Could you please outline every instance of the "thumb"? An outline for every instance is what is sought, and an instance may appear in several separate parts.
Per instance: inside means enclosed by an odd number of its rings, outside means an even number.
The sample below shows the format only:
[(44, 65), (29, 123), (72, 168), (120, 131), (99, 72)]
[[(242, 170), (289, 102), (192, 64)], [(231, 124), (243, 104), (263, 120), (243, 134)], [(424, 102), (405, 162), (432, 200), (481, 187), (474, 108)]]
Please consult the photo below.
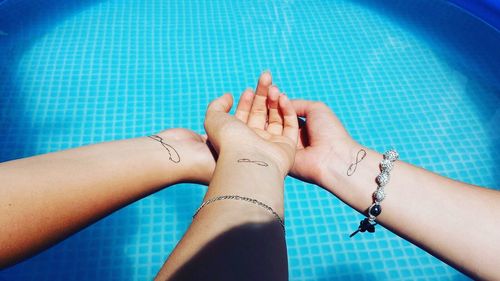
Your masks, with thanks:
[(231, 94), (224, 94), (210, 103), (207, 109), (204, 125), (205, 125), (205, 130), (208, 136), (210, 142), (218, 152), (218, 150), (220, 140), (219, 133), (222, 127), (231, 119), (228, 113), (232, 107), (233, 101)]
[(210, 112), (223, 112), (228, 113), (232, 107), (233, 103), (233, 98), (231, 94), (227, 93), (223, 95), (212, 101), (209, 105), (207, 109), (207, 113)]

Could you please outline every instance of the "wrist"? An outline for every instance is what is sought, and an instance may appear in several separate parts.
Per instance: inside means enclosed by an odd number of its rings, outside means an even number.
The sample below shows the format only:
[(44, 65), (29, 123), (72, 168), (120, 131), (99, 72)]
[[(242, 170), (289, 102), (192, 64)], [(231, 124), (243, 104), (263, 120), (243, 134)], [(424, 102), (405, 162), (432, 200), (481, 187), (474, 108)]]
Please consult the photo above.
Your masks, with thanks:
[(230, 149), (226, 147), (220, 150), (219, 156), (215, 173), (208, 190), (206, 198), (210, 198), (221, 195), (237, 195), (256, 199), (272, 207), (278, 214), (283, 215), (283, 195), (284, 177), (283, 173), (277, 166), (274, 159), (261, 151), (250, 150), (246, 147), (240, 147), (236, 149)]
[(177, 144), (171, 141), (163, 139), (163, 141), (169, 145), (165, 147), (158, 140), (148, 137), (137, 138), (137, 141), (141, 147), (140, 154), (144, 156), (143, 164), (149, 166), (149, 170), (152, 174), (162, 186), (170, 185), (182, 182), (187, 181), (188, 169), (184, 163), (184, 158)]
[(376, 178), (379, 173), (379, 166), (380, 160), (384, 157), (379, 153), (357, 143), (353, 143), (349, 146), (345, 146), (343, 150), (339, 150), (335, 151), (331, 161), (325, 166), (321, 173), (322, 175), (320, 185), (338, 197), (343, 201), (352, 207), (363, 213), (372, 202), (372, 195), (377, 186)]
[(156, 148), (155, 157), (158, 166), (162, 168), (163, 174), (166, 178), (176, 177), (176, 183), (185, 182), (191, 182), (204, 184), (208, 184), (212, 177), (215, 166), (215, 160), (213, 155), (205, 141), (201, 136), (194, 132), (184, 129), (169, 129), (148, 137), (143, 138), (151, 143), (152, 146)]
[(331, 191), (334, 187), (339, 185), (346, 175), (349, 167), (355, 160), (357, 152), (361, 150), (367, 151), (368, 149), (354, 141), (341, 143), (337, 143), (331, 147), (329, 151), (325, 156), (324, 160), (317, 169), (319, 171), (315, 182), (322, 187)]
[(277, 176), (283, 181), (289, 171), (282, 167), (281, 161), (276, 160), (281, 156), (274, 155), (271, 151), (264, 149), (258, 145), (240, 144), (233, 146), (225, 146), (221, 147), (219, 154), (219, 158), (223, 157), (238, 164), (245, 164), (258, 167), (265, 168), (271, 174)]

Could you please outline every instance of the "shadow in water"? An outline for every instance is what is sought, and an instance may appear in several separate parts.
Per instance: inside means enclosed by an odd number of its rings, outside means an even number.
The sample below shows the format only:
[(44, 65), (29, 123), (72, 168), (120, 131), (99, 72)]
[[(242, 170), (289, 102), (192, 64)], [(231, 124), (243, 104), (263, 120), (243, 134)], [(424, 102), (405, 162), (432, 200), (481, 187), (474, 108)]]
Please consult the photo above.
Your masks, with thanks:
[(36, 1), (20, 0), (7, 0), (0, 4), (0, 126), (1, 130), (0, 147), (0, 162), (33, 155), (35, 152), (34, 145), (31, 140), (38, 132), (29, 116), (30, 110), (25, 108), (24, 98), (17, 79), (17, 66), (22, 56), (40, 37), (49, 32), (60, 22), (86, 7), (96, 4), (104, 0), (84, 1), (80, 0), (54, 1), (40, 0)]
[[(470, 102), (476, 106), (477, 110), (477, 114), (481, 116), (481, 120), (484, 122), (483, 126), (485, 133), (489, 139), (490, 146), (490, 151), (489, 155), (485, 155), (485, 159), (491, 158), (495, 164), (496, 172), (493, 173), (494, 181), (495, 186), (489, 186), (489, 187), (500, 191), (500, 174), (498, 171), (500, 168), (500, 130), (497, 128), (500, 128), (500, 89), (496, 89), (487, 85), (480, 85), (473, 81), (468, 81), (465, 90)], [(479, 96), (478, 97), (478, 93), (483, 95)]]
[[(80, 0), (50, 1), (45, 0), (5, 0), (0, 2), (0, 126), (1, 130), (0, 147), (0, 162), (33, 155), (35, 151), (36, 144), (31, 141), (39, 132), (37, 128), (33, 127), (29, 109), (25, 108), (24, 99), (16, 75), (18, 63), (22, 56), (44, 35), (50, 32), (59, 23), (85, 8), (105, 1), (101, 0), (86, 1)], [(132, 276), (132, 270), (128, 256), (123, 254), (125, 248), (132, 236), (136, 233), (139, 219), (136, 210), (132, 207), (127, 207), (70, 236), (61, 242), (31, 258), (0, 272), (0, 280), (109, 280), (113, 279), (126, 280)]]
[[(411, 2), (391, 0), (372, 1), (368, 0), (352, 0), (355, 2), (395, 19), (427, 40), (428, 44), (436, 44), (434, 50), (440, 55), (453, 67), (471, 76), (482, 80), (500, 90), (500, 53), (498, 49), (500, 45), (500, 35), (498, 31), (460, 8), (445, 1), (415, 1)], [(450, 49), (455, 56), (449, 56)]]
[(43, 0), (5, 0), (0, 7), (0, 29), (10, 37), (20, 37), (24, 38), (22, 45), (25, 46), (27, 40), (37, 40), (42, 35), (51, 30), (54, 25), (69, 17), (76, 12), (80, 11), (86, 7), (91, 6), (106, 0), (94, 0), (90, 1), (76, 0), (59, 1)]
[[(466, 95), (471, 103), (477, 108), (476, 112), (481, 118), (491, 145), (491, 154), (487, 157), (492, 157), (496, 167), (500, 167), (500, 134), (497, 129), (500, 125), (500, 51), (500, 32), (458, 7), (445, 1), (415, 1), (411, 2), (391, 0), (372, 1), (368, 0), (351, 0), (354, 2), (370, 8), (397, 21), (407, 27), (426, 40), (432, 46), (435, 53), (453, 69), (469, 78), (466, 82)], [(496, 189), (500, 189), (500, 173), (496, 173), (495, 177)]]

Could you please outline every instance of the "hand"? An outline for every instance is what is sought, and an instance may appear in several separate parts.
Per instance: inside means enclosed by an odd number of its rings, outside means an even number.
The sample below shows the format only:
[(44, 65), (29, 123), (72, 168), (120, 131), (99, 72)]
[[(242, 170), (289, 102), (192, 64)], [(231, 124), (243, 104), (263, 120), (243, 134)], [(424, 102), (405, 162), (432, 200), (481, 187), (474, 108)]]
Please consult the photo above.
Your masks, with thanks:
[(232, 95), (226, 94), (213, 101), (208, 107), (205, 122), (205, 128), (210, 142), (218, 153), (225, 151), (232, 151), (244, 150), (268, 156), (276, 165), (284, 178), (293, 164), (298, 135), (298, 125), (296, 113), (290, 101), (285, 95), (280, 93), (279, 89), (271, 84), (272, 78), (268, 72), (261, 74), (255, 96), (250, 89), (242, 93), (236, 112), (234, 117), (228, 114), (233, 104)]
[(299, 117), (306, 117), (305, 126), (301, 126), (300, 131), (300, 137), (298, 142), (297, 151), (294, 164), (290, 172), (292, 176), (302, 180), (324, 186), (323, 182), (326, 176), (327, 170), (327, 165), (331, 164), (333, 159), (350, 157), (349, 151), (357, 145), (347, 132), (340, 121), (325, 103), (300, 100), (293, 100), (292, 103)]
[(194, 182), (208, 184), (210, 181), (215, 168), (215, 159), (209, 147), (206, 142), (208, 137), (197, 134), (192, 130), (177, 128), (165, 130), (157, 134), (176, 148), (182, 150), (182, 159), (190, 162), (186, 163), (182, 163), (187, 167), (186, 174), (183, 178), (183, 182)]

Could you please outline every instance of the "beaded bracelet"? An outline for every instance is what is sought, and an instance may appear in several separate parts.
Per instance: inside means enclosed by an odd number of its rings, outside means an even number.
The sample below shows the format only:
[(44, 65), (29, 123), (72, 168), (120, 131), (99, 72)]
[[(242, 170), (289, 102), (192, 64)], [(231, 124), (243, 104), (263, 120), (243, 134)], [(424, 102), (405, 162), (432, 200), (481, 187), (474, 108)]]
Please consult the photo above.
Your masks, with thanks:
[(221, 195), (223, 196), (218, 196), (207, 200), (203, 202), (199, 208), (196, 211), (193, 216), (193, 220), (194, 219), (201, 209), (206, 206), (214, 202), (221, 200), (239, 200), (248, 202), (259, 206), (263, 208), (272, 214), (278, 221), (282, 227), (284, 232), (285, 232), (285, 228), (284, 221), (271, 207), (260, 201), (252, 198), (240, 196), (238, 195)]
[(376, 217), (381, 214), (382, 208), (380, 204), (386, 196), (384, 189), (390, 179), (390, 172), (394, 166), (394, 162), (399, 159), (399, 155), (396, 150), (387, 150), (383, 155), (383, 159), (380, 163), (380, 167), (381, 173), (376, 177), (376, 181), (378, 185), (376, 190), (373, 194), (373, 201), (372, 205), (368, 209), (368, 216), (360, 222), (358, 229), (349, 236), (351, 237), (359, 232), (363, 232), (367, 231), (371, 233), (375, 232), (376, 221)]

